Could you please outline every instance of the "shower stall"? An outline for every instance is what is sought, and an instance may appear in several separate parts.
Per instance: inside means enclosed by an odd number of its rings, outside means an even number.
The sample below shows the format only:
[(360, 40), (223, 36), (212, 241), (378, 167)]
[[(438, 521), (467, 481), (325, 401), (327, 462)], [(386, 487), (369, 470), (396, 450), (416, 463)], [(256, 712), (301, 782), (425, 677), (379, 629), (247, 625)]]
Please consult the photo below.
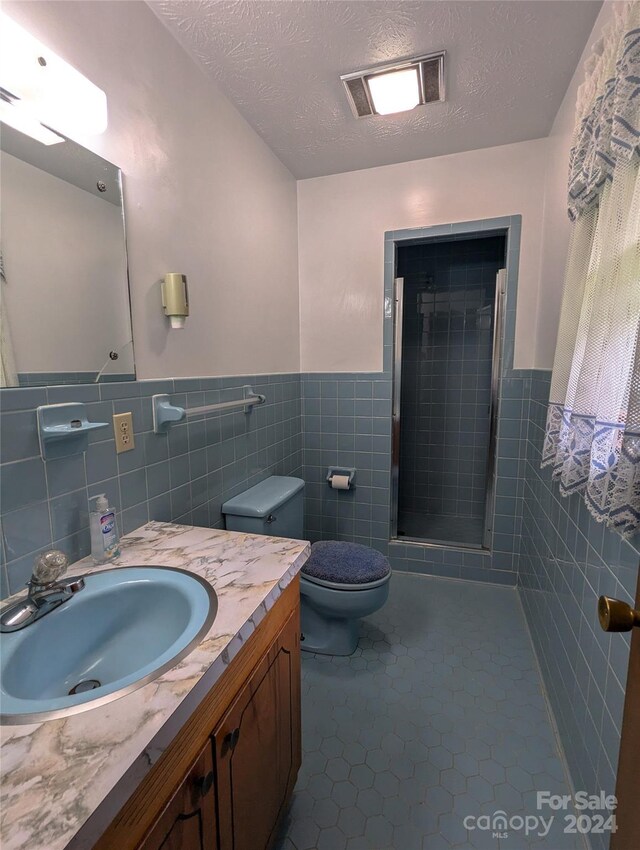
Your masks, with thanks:
[(482, 549), (490, 546), (494, 477), (497, 404), (500, 376), (506, 233), (492, 232), (404, 243), (397, 249), (395, 298), (396, 306), (393, 418), (392, 517), (392, 538), (435, 545)]

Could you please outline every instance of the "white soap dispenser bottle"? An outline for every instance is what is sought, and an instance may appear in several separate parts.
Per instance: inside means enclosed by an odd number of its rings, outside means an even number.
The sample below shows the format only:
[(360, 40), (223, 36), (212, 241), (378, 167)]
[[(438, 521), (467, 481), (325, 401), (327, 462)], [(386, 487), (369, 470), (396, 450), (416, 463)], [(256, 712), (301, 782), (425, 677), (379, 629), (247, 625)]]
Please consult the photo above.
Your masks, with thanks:
[(97, 565), (113, 560), (120, 555), (119, 540), (115, 510), (109, 506), (106, 494), (101, 494), (90, 499), (90, 501), (96, 500), (96, 509), (90, 512), (91, 554)]

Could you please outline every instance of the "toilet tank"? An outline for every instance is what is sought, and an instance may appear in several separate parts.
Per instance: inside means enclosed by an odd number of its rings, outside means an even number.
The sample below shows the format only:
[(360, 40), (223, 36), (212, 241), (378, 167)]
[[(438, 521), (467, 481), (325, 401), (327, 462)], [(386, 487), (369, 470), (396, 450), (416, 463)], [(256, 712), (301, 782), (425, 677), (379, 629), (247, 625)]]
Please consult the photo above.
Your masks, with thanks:
[(298, 539), (302, 539), (304, 533), (303, 496), (304, 480), (294, 477), (272, 476), (222, 504), (222, 512), (225, 516), (226, 530)]

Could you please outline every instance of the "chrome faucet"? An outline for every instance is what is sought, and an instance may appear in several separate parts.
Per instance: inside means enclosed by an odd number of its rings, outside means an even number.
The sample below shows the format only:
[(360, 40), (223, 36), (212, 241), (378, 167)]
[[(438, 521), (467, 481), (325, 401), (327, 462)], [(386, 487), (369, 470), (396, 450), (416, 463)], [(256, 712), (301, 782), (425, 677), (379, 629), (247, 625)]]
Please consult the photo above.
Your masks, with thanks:
[(85, 586), (83, 577), (71, 577), (63, 581), (59, 580), (68, 567), (68, 557), (60, 550), (51, 550), (41, 555), (36, 559), (32, 576), (28, 583), (28, 594), (26, 598), (5, 609), (0, 618), (0, 632), (12, 632), (23, 628), (44, 616), (67, 601)]

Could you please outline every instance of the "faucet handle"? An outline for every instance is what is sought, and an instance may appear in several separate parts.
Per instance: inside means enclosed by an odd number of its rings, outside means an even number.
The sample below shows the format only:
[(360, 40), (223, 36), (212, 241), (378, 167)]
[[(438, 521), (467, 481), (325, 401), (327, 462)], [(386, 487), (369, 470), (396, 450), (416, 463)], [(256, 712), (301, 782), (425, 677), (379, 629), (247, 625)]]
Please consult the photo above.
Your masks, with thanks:
[(69, 564), (67, 556), (61, 550), (51, 550), (42, 554), (36, 558), (30, 584), (42, 587), (45, 587), (56, 582), (61, 575), (65, 572)]

